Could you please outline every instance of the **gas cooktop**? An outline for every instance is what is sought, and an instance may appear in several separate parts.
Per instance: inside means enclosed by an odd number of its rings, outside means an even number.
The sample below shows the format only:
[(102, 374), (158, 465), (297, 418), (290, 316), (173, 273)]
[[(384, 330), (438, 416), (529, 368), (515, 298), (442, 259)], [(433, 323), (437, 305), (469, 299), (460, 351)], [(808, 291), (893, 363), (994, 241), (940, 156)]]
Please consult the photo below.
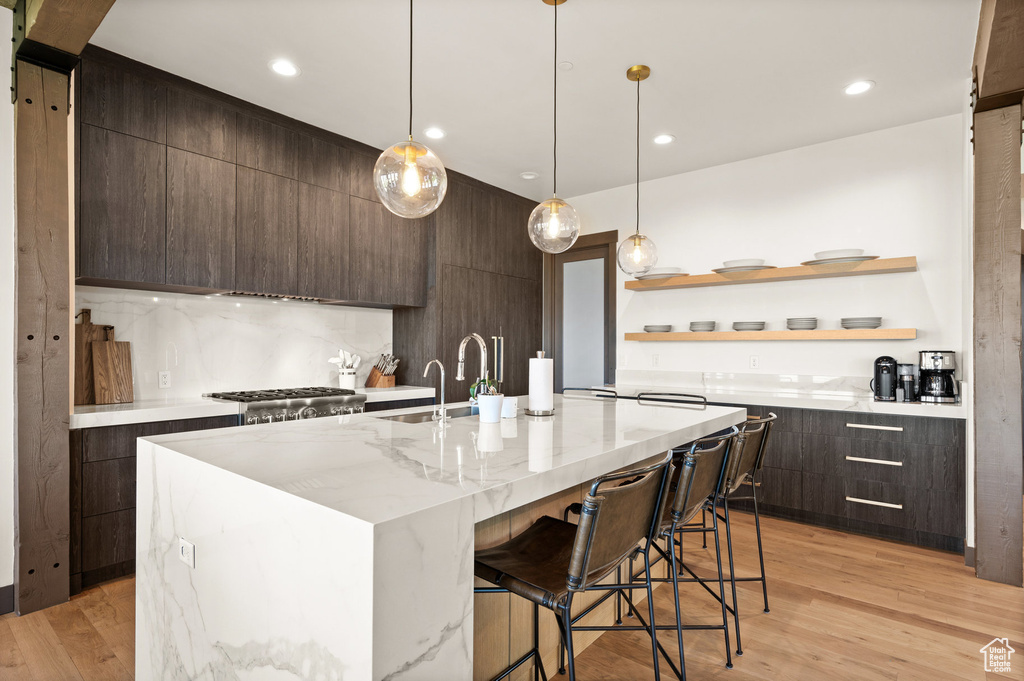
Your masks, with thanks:
[(355, 394), (354, 390), (347, 389), (324, 387), (308, 387), (304, 388), (277, 389), (212, 393), (210, 397), (246, 403), (295, 399), (302, 399), (351, 395)]

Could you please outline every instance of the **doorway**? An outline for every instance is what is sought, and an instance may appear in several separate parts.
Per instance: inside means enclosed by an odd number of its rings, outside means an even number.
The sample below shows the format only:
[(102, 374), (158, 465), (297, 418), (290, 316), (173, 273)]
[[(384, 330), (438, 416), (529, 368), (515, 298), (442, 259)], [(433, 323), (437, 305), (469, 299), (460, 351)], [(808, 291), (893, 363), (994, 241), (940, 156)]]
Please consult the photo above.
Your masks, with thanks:
[(614, 382), (616, 352), (615, 255), (618, 237), (616, 230), (581, 236), (572, 248), (560, 254), (545, 256), (545, 302), (544, 345), (554, 362), (554, 391), (559, 394), (566, 388), (585, 388)]

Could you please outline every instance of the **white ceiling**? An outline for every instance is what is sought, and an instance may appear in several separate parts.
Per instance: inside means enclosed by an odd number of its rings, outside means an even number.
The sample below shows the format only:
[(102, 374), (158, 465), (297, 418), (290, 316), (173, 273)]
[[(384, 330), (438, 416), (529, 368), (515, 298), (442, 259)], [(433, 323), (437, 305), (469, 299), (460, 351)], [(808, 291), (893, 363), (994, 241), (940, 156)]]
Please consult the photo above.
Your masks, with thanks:
[[(559, 72), (559, 195), (569, 197), (631, 183), (634, 179), (635, 87), (623, 74), (631, 64), (646, 63), (654, 73), (642, 86), (642, 180), (656, 178), (958, 112), (963, 109), (981, 0), (570, 0), (559, 8), (559, 61), (573, 62), (572, 70)], [(405, 138), (407, 122), (407, 1), (398, 0), (117, 0), (93, 39), (93, 43), (268, 108), (380, 148)], [(448, 167), (537, 200), (551, 193), (552, 8), (539, 0), (420, 0), (416, 1), (415, 134), (435, 150)], [(266, 67), (276, 57), (289, 57), (303, 70), (299, 77), (285, 80)], [(843, 86), (857, 79), (875, 80), (877, 88), (857, 98), (843, 94)], [(444, 128), (449, 136), (439, 141), (425, 140), (421, 131), (432, 124)], [(676, 143), (659, 148), (650, 139), (661, 131), (676, 135)], [(531, 183), (518, 176), (529, 169), (541, 174)]]

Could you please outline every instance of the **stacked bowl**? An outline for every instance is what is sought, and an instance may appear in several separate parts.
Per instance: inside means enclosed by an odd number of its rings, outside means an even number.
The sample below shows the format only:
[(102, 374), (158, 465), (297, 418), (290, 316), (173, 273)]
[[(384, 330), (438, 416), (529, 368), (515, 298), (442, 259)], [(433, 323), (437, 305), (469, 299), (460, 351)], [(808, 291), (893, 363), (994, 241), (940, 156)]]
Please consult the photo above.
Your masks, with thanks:
[(816, 329), (818, 321), (816, 317), (809, 317), (805, 318), (787, 318), (787, 328), (790, 330), (811, 330)]
[(845, 329), (875, 329), (881, 327), (882, 317), (848, 317), (841, 319), (841, 326)]
[(689, 326), (691, 332), (711, 332), (715, 330), (716, 325), (716, 321), (692, 321)]
[(736, 331), (762, 331), (765, 327), (765, 321), (750, 321), (742, 322), (738, 321), (733, 323), (733, 329)]

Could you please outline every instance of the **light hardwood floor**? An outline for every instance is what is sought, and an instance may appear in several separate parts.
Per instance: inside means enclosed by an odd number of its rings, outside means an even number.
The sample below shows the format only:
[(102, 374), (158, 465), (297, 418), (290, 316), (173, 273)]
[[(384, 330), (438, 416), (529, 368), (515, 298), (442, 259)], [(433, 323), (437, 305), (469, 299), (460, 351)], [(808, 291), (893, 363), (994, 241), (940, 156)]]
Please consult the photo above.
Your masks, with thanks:
[[(741, 584), (740, 602), (744, 655), (735, 659), (735, 669), (725, 670), (721, 632), (688, 632), (685, 639), (688, 673), (691, 679), (818, 681), (825, 679), (910, 681), (1024, 679), (1024, 590), (977, 580), (960, 556), (774, 519), (763, 519), (771, 614), (763, 614), (758, 583)], [(131, 679), (134, 671), (134, 579), (128, 578), (90, 589), (68, 603), (20, 618), (10, 615), (0, 617), (0, 680), (37, 681)], [(579, 655), (577, 671), (581, 681), (652, 679), (649, 644), (636, 632), (609, 632)], [(1008, 637), (1015, 650), (1012, 675), (985, 674), (979, 649), (995, 637)], [(751, 575), (757, 564), (751, 515), (734, 513), (738, 573)], [(689, 622), (712, 622), (716, 615), (711, 598), (692, 585), (685, 588), (681, 599)], [(704, 573), (709, 572), (711, 553), (688, 539), (686, 559)], [(671, 621), (671, 589), (662, 587), (655, 594), (657, 614), (661, 622)], [(671, 652), (675, 647), (670, 631), (662, 641)]]

